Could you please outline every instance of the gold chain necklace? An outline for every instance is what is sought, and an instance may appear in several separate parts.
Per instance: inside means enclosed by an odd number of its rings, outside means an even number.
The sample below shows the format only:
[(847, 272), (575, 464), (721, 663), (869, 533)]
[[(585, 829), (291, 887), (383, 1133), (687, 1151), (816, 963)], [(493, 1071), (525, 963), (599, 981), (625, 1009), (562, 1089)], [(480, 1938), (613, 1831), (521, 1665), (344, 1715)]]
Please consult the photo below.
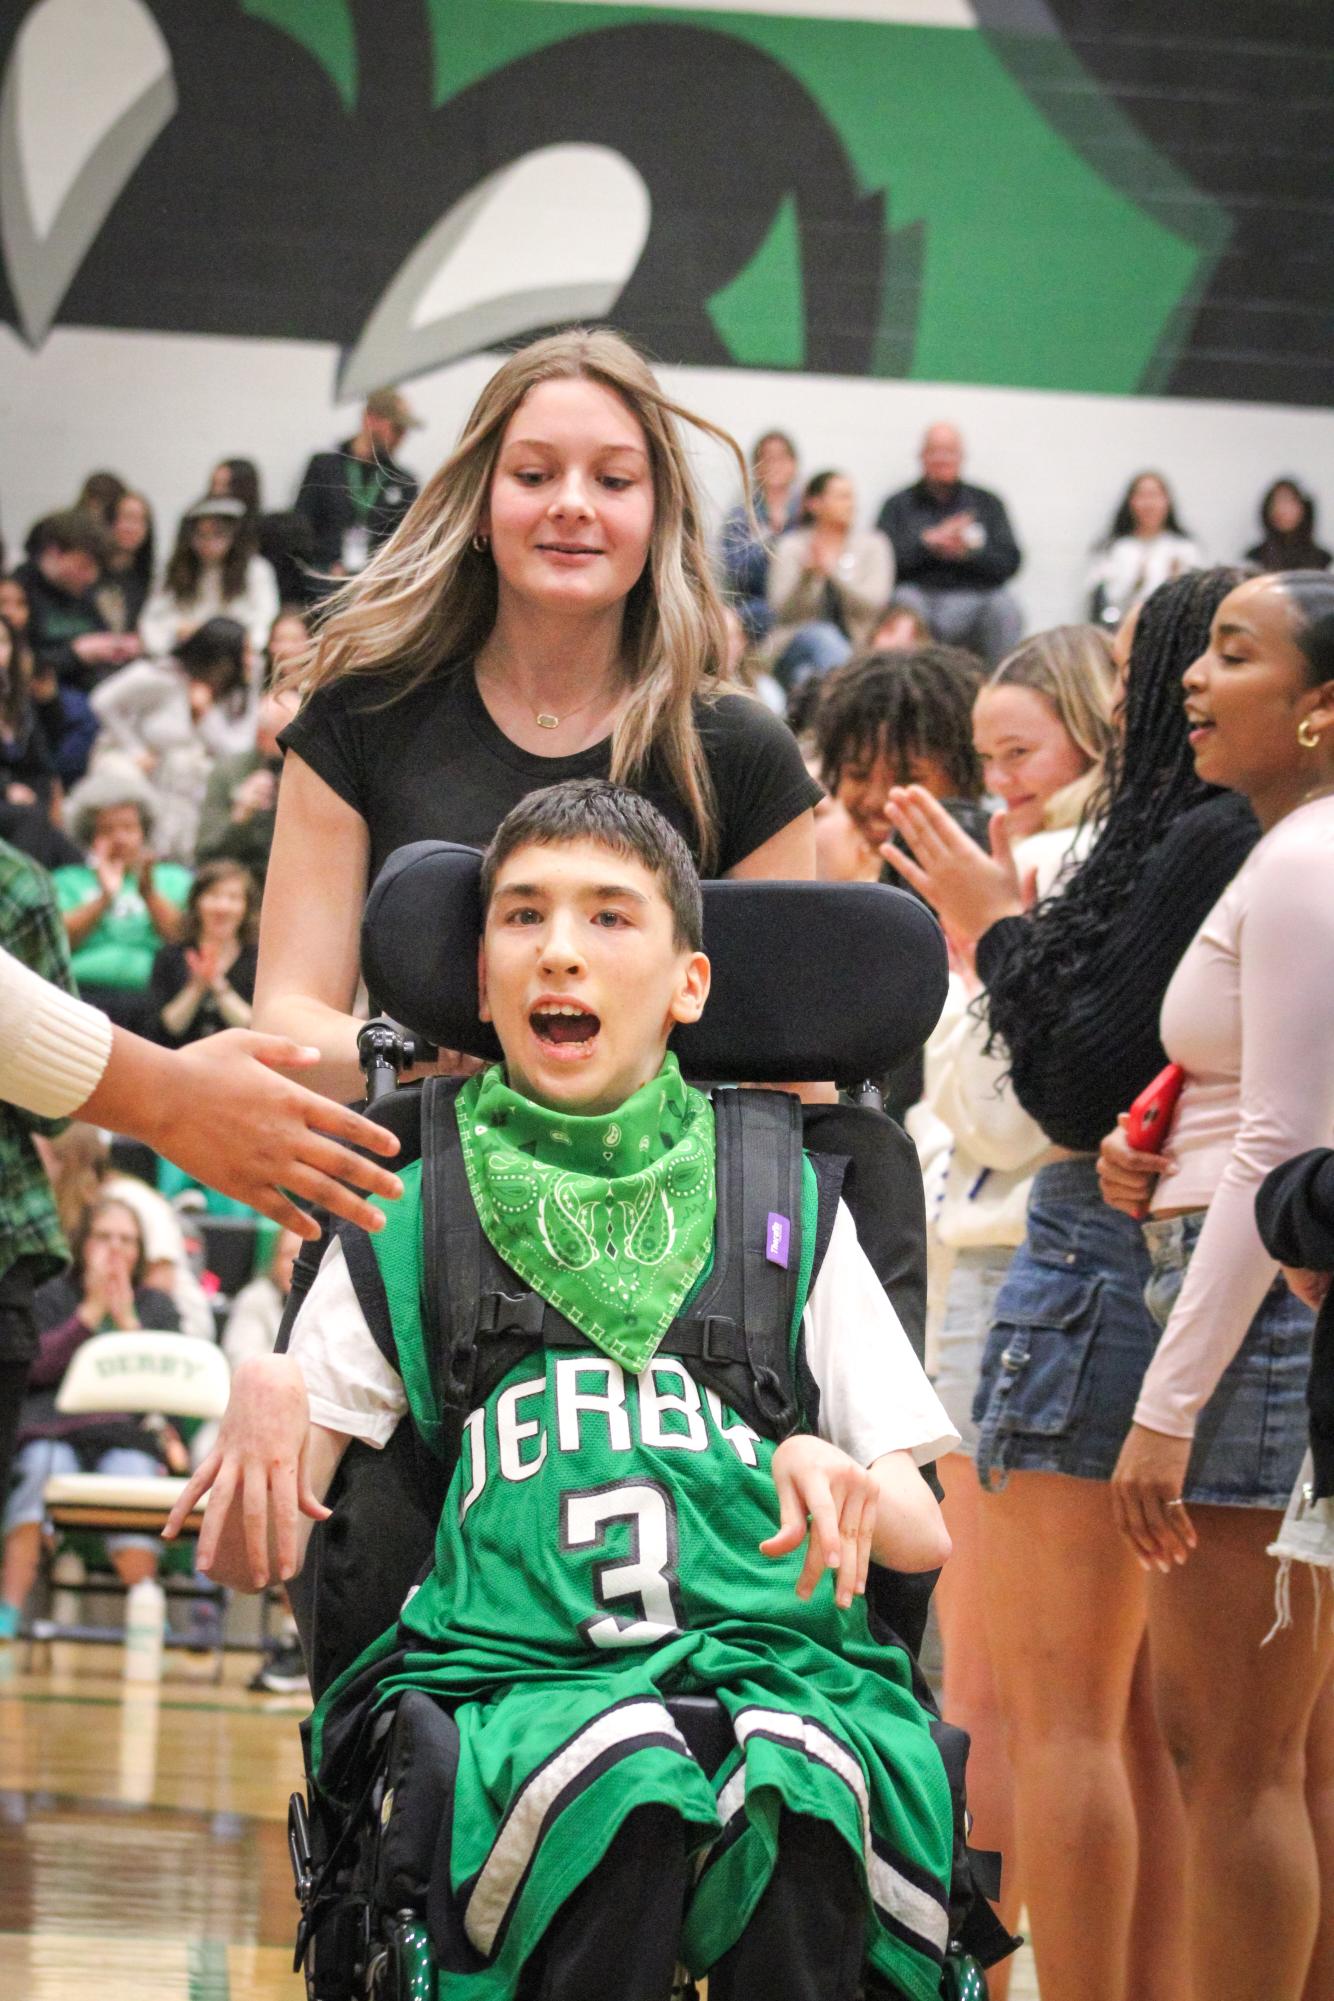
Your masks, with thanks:
[(598, 689), (583, 702), (559, 716), (548, 710), (539, 709), (528, 697), (506, 680), (502, 680), (501, 685), (508, 688), (523, 705), (529, 709), (538, 727), (548, 731), (557, 729), (566, 722), (581, 714), (601, 698), (605, 691)]

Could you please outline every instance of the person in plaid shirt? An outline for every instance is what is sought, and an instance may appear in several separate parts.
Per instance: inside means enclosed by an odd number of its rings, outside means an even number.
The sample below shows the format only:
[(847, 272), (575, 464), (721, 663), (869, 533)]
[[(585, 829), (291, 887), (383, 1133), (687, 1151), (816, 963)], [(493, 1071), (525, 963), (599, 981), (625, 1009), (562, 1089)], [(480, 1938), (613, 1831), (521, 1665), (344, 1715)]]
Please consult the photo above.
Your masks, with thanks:
[[(33, 1142), (35, 1134), (55, 1135), (68, 1121), (27, 1112), (0, 1100), (0, 1304), (0, 1500), (7, 1494), (24, 1387), (38, 1345), (32, 1305), (35, 1287), (64, 1268), (68, 1258), (48, 1177)], [(65, 933), (48, 876), (23, 854), (0, 839), (0, 945), (44, 979), (72, 994), (75, 990)], [(0, 1641), (6, 1637), (3, 1621), (8, 1608), (0, 1607)]]

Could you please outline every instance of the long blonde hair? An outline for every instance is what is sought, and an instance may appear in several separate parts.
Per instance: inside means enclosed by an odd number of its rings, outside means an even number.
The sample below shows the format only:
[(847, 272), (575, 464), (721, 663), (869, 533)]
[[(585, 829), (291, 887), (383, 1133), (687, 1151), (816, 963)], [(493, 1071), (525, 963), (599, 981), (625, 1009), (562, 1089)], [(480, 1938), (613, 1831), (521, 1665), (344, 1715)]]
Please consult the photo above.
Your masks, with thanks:
[(1105, 761), (1116, 740), (1112, 717), (1115, 677), (1110, 641), (1102, 631), (1090, 625), (1064, 625), (1034, 635), (1000, 662), (985, 687), (1015, 686), (1029, 688), (1049, 702), (1075, 746), (1089, 759), (1088, 769), (1049, 798), (1042, 817), (1045, 829), (1076, 827), (1101, 782)]
[(632, 692), (612, 737), (611, 778), (634, 785), (656, 751), (691, 812), (706, 866), (717, 852), (716, 801), (695, 722), (693, 697), (718, 690), (728, 654), (723, 605), (713, 583), (696, 487), (677, 426), (682, 421), (731, 450), (750, 490), (744, 457), (730, 434), (667, 398), (641, 355), (617, 332), (576, 328), (547, 337), (511, 355), (486, 385), (472, 410), (456, 449), (425, 486), (396, 532), (365, 568), (330, 600), (309, 661), (296, 661), (283, 679), (306, 695), (346, 676), (395, 670), (404, 695), (437, 673), (473, 661), (493, 628), (499, 597), (493, 556), (473, 548), (506, 426), (525, 397), (541, 382), (583, 378), (600, 384), (617, 395), (639, 421), (648, 443), (655, 502), (649, 562), (625, 601), (623, 639)]

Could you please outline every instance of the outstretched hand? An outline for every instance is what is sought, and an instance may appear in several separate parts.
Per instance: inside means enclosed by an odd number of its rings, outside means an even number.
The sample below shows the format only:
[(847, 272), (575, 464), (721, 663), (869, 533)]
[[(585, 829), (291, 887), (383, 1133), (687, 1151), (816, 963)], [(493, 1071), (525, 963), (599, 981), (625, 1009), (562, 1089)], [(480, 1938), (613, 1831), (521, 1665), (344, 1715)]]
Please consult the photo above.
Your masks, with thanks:
[(165, 1540), (174, 1540), (205, 1493), (209, 1498), (196, 1556), (197, 1569), (208, 1574), (222, 1553), (222, 1582), (256, 1590), (294, 1575), (299, 1566), (298, 1516), (323, 1521), (330, 1513), (311, 1488), (307, 1466), (310, 1432), (307, 1391), (298, 1367), (288, 1356), (251, 1357), (238, 1366), (216, 1444), (190, 1479), (161, 1531)]
[(865, 1594), (878, 1508), (878, 1486), (874, 1476), (838, 1448), (812, 1435), (797, 1435), (784, 1440), (773, 1454), (772, 1473), (780, 1507), (780, 1529), (758, 1545), (762, 1554), (773, 1559), (789, 1554), (807, 1540), (806, 1556), (795, 1590), (800, 1599), (810, 1598), (825, 1570), (837, 1572), (834, 1582), (836, 1602), (843, 1610), (851, 1606), (854, 1596)]
[(385, 1217), (355, 1190), (393, 1200), (402, 1193), (402, 1184), (384, 1168), (348, 1149), (354, 1144), (386, 1159), (398, 1151), (398, 1141), (383, 1128), (280, 1073), (318, 1063), (319, 1052), (283, 1038), (240, 1029), (226, 1031), (173, 1052), (155, 1049), (117, 1029), (109, 1069), (83, 1109), (86, 1115), (144, 1138), (188, 1173), (259, 1210), (306, 1239), (317, 1239), (320, 1227), (297, 1203), (305, 1200), (372, 1231), (383, 1227)]

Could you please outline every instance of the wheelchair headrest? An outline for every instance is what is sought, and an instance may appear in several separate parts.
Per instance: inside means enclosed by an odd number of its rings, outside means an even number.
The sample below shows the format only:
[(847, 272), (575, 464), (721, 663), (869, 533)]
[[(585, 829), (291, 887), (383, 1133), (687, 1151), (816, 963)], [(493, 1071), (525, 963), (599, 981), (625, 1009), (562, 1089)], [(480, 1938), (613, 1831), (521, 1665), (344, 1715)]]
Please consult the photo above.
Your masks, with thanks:
[[(829, 1079), (846, 1085), (881, 1076), (919, 1050), (939, 1019), (949, 977), (944, 939), (932, 914), (914, 897), (882, 885), (718, 879), (703, 884), (704, 945), (712, 966), (711, 995), (700, 1022), (677, 1029), (672, 1044), (685, 1074), (704, 1082), (775, 1082)], [(362, 969), (374, 1005), (406, 1028), (441, 1046), (493, 1061), (501, 1055), (493, 1030), (478, 1019), (477, 946), (482, 924), (479, 851), (452, 843), (423, 841), (397, 849), (379, 874), (368, 899), (362, 925)]]

